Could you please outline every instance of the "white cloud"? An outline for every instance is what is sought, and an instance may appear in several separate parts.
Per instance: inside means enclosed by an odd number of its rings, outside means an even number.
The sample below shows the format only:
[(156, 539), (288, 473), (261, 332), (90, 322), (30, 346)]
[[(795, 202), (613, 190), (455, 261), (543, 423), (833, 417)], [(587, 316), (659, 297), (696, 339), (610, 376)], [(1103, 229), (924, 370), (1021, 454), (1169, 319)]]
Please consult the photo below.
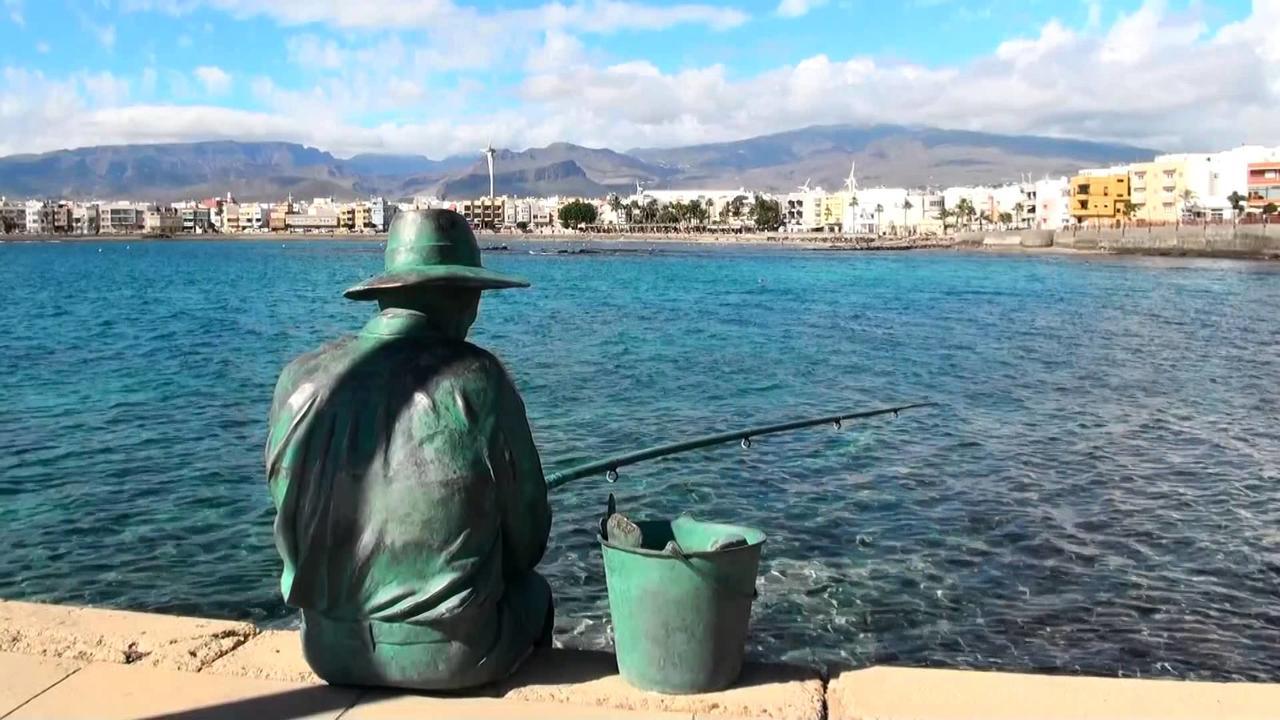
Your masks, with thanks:
[(25, 19), (23, 13), (23, 5), (22, 0), (4, 0), (3, 5), (4, 9), (8, 12), (9, 20), (20, 27), (25, 27)]
[(807, 14), (812, 10), (826, 4), (828, 0), (781, 0), (776, 9), (776, 14), (783, 17), (794, 18), (803, 16)]
[(114, 25), (104, 25), (98, 26), (94, 25), (92, 30), (99, 43), (105, 48), (109, 50), (114, 48), (116, 40), (116, 30)]
[[(320, 59), (319, 67), (296, 85), (283, 86), (265, 76), (251, 81), (257, 111), (207, 107), (209, 100), (191, 97), (200, 107), (153, 104), (146, 76), (130, 79), (143, 104), (129, 105), (127, 80), (39, 77), (11, 68), (0, 85), (0, 153), (112, 142), (214, 138), (285, 139), (316, 145), (340, 154), (369, 151), (423, 152), (435, 156), (474, 149), (490, 139), (503, 146), (526, 147), (562, 140), (619, 148), (727, 140), (818, 123), (902, 123), (996, 132), (1031, 133), (1136, 143), (1168, 150), (1229, 147), (1245, 141), (1280, 144), (1275, 108), (1280, 106), (1280, 50), (1273, 38), (1280, 21), (1280, 0), (1255, 0), (1251, 16), (1210, 33), (1194, 11), (1171, 11), (1157, 0), (1113, 19), (1110, 27), (1070, 27), (1052, 20), (1030, 36), (1006, 41), (990, 54), (959, 65), (927, 65), (867, 56), (837, 57), (822, 55), (743, 77), (720, 65), (667, 70), (645, 60), (603, 63), (566, 24), (527, 34), (519, 52), (526, 75), (515, 88), (436, 76), (430, 63), (455, 49), (423, 47), (399, 39), (361, 33), (335, 41), (333, 60), (327, 38), (299, 39), (289, 45), (295, 61)], [(491, 111), (496, 97), (523, 100), (518, 109)], [(469, 105), (471, 93), (484, 96), (483, 104)]]
[(195, 69), (193, 74), (203, 87), (206, 94), (211, 95), (221, 95), (226, 93), (230, 90), (232, 78), (227, 72), (216, 66), (200, 66)]
[(51, 50), (50, 46), (47, 42), (41, 41), (36, 43), (36, 48), (37, 52), (41, 54), (48, 54)]
[(747, 14), (735, 8), (712, 4), (653, 5), (629, 0), (582, 0), (569, 4), (555, 1), (528, 9), (508, 10), (485, 14), (473, 8), (458, 5), (450, 0), (364, 0), (358, 3), (347, 0), (122, 0), (123, 10), (153, 10), (178, 15), (189, 14), (203, 7), (220, 10), (239, 18), (267, 17), (285, 25), (323, 24), (346, 29), (448, 29), (466, 28), (468, 33), (479, 23), (496, 22), (513, 31), (541, 31), (551, 28), (574, 26), (593, 33), (607, 33), (625, 29), (657, 30), (683, 24), (705, 25), (717, 29), (736, 27), (749, 19)]

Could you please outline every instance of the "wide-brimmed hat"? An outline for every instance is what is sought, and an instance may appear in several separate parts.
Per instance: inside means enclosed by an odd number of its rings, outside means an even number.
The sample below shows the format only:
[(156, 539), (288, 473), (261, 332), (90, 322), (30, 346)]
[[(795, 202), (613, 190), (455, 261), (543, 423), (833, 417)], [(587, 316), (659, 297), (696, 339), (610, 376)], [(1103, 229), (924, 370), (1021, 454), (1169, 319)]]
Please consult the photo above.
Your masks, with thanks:
[(384, 291), (403, 288), (454, 287), (487, 290), (530, 286), (528, 282), (487, 269), (482, 266), (480, 251), (474, 234), (463, 216), (451, 210), (433, 209), (400, 213), (391, 225), (385, 253), (385, 272), (344, 291), (345, 297), (355, 300), (373, 300)]

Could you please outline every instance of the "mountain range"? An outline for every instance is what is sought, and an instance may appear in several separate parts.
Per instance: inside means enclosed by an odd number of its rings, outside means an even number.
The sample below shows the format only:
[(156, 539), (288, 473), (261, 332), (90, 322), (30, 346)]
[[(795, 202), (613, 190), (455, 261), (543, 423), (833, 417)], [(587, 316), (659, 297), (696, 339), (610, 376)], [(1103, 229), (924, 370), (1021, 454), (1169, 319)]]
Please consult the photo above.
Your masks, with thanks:
[[(638, 182), (648, 189), (737, 189), (784, 192), (803, 184), (839, 188), (855, 161), (859, 185), (936, 186), (1008, 182), (1022, 176), (1067, 175), (1082, 167), (1125, 162), (1152, 157), (1156, 151), (1127, 145), (1020, 135), (1007, 135), (891, 125), (832, 125), (807, 128), (727, 142), (670, 148), (637, 148), (624, 152), (560, 143), (520, 151), (498, 150), (495, 159), (495, 185), (498, 195), (569, 195), (602, 196), (610, 192), (633, 193)], [(194, 143), (103, 146), (0, 158), (0, 195), (12, 197), (113, 198), (166, 201), (232, 194), (243, 200), (276, 200), (289, 194), (302, 198), (328, 196), (343, 199), (380, 195), (395, 199), (427, 194), (448, 198), (476, 197), (488, 194), (488, 168), (481, 153), (434, 160), (421, 155), (363, 154), (342, 160), (322, 150), (284, 142), (211, 141)]]

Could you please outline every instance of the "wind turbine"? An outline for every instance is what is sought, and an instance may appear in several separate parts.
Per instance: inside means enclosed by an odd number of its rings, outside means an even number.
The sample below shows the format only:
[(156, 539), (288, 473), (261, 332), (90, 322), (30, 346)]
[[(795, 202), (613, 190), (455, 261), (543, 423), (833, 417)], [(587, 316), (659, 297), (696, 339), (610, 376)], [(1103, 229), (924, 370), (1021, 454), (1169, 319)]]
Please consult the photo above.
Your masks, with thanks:
[(492, 146), (491, 140), (482, 151), (485, 155), (487, 162), (489, 178), (489, 196), (491, 200), (495, 195), (495, 186), (494, 167), (496, 151)]
[(796, 188), (803, 193), (807, 193), (811, 192), (810, 182), (811, 184), (811, 178), (807, 178), (804, 184)]
[(851, 193), (855, 192), (857, 188), (856, 176), (855, 172), (856, 168), (856, 161), (851, 161), (851, 166), (849, 175), (845, 181), (845, 188)]

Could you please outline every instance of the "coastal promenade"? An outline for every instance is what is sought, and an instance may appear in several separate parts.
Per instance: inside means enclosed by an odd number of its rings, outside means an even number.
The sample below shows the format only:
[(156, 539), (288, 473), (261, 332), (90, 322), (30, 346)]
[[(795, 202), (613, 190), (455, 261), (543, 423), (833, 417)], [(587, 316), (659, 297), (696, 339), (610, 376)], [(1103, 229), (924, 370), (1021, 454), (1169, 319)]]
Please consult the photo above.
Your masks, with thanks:
[(635, 691), (620, 680), (610, 654), (558, 649), (534, 658), (514, 679), (470, 697), (446, 697), (326, 686), (310, 672), (301, 654), (296, 631), (260, 630), (248, 623), (0, 600), (0, 720), (63, 718), (175, 718), (183, 720), (220, 720), (224, 718), (377, 720), (407, 718), (573, 718), (831, 720), (1100, 720), (1104, 719), (1187, 720), (1204, 718), (1269, 719), (1280, 718), (1280, 684), (1216, 683), (1050, 676), (993, 672), (875, 667), (838, 672), (828, 679), (808, 668), (749, 664), (735, 689), (693, 696), (666, 696)]

